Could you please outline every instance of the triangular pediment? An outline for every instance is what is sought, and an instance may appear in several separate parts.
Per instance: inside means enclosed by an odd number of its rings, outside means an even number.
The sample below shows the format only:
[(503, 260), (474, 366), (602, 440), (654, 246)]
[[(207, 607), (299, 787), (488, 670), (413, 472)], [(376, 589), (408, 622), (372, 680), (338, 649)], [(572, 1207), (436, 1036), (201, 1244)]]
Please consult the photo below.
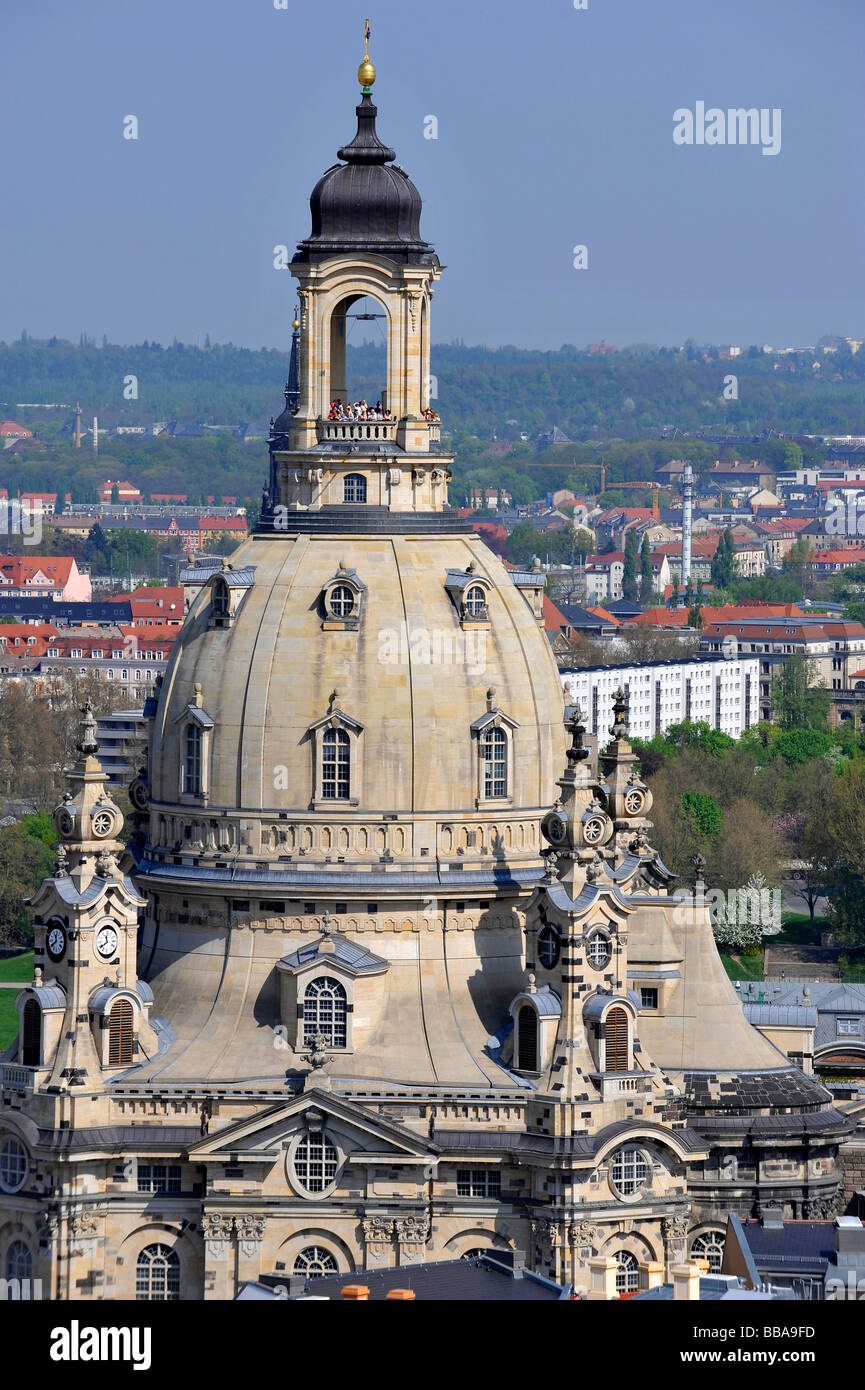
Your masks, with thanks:
[(189, 1157), (200, 1161), (253, 1160), (257, 1157), (263, 1161), (277, 1156), (285, 1141), (304, 1128), (310, 1112), (315, 1112), (315, 1123), (326, 1128), (332, 1127), (351, 1139), (358, 1149), (370, 1155), (422, 1162), (440, 1152), (435, 1144), (357, 1103), (320, 1088), (314, 1088), (284, 1102), (279, 1103), (203, 1138), (188, 1149)]

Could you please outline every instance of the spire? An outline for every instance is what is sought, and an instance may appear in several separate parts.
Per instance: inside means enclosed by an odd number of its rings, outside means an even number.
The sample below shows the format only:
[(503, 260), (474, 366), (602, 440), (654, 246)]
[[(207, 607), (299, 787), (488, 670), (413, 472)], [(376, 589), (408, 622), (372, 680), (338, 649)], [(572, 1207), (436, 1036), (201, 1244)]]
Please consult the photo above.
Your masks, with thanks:
[(362, 91), (366, 94), (370, 92), (376, 78), (376, 70), (369, 57), (369, 49), (370, 27), (369, 18), (365, 18), (364, 30), (365, 50), (364, 59), (358, 70), (358, 78)]
[(299, 336), (300, 324), (297, 307), (294, 314), (292, 342), (289, 369), (285, 389), (285, 400), (287, 410), (294, 414), (298, 409), (300, 397), (299, 380)]

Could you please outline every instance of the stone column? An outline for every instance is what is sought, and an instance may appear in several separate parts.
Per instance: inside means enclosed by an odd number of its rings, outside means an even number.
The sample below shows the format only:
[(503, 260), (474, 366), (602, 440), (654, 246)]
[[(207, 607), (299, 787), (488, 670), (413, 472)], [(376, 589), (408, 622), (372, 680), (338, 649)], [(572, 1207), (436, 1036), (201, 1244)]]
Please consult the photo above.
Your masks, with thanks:
[(399, 1266), (423, 1263), (425, 1259), (425, 1248), (429, 1233), (429, 1222), (427, 1216), (408, 1216), (394, 1221), (395, 1232), (398, 1243), (398, 1262)]
[(231, 1216), (218, 1213), (204, 1215), (201, 1224), (202, 1235), (205, 1241), (204, 1264), (204, 1300), (232, 1301), (234, 1295), (234, 1267), (232, 1243), (233, 1223)]
[(662, 1225), (665, 1247), (665, 1258), (668, 1269), (671, 1270), (673, 1265), (680, 1265), (687, 1260), (686, 1240), (689, 1226), (689, 1217), (686, 1212), (665, 1218)]
[(362, 1226), (365, 1248), (365, 1268), (370, 1269), (392, 1267), (394, 1224), (394, 1220), (380, 1216), (370, 1216), (363, 1219)]
[(242, 1215), (234, 1218), (234, 1231), (237, 1243), (236, 1268), (236, 1281), (238, 1286), (247, 1280), (257, 1280), (261, 1272), (261, 1246), (264, 1230), (264, 1217), (255, 1215)]

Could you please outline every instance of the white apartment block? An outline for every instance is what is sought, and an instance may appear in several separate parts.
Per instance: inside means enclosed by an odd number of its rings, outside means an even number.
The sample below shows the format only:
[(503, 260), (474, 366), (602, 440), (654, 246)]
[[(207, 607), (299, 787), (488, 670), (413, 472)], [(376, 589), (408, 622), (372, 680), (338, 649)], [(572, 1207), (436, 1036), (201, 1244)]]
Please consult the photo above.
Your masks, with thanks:
[(759, 662), (756, 657), (697, 656), (619, 666), (604, 665), (560, 672), (567, 703), (580, 704), (588, 731), (599, 736), (603, 746), (612, 722), (613, 695), (621, 684), (628, 697), (628, 727), (633, 736), (645, 740), (665, 731), (669, 726), (687, 720), (704, 723), (735, 738), (758, 723), (760, 717), (759, 694)]

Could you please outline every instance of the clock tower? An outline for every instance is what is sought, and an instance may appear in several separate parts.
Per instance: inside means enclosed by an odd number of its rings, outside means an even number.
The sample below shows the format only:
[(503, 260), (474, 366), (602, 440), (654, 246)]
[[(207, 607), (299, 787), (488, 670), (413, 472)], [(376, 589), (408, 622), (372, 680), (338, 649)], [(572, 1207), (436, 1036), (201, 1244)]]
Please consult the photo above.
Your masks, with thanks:
[(46, 878), (31, 901), (35, 917), (35, 964), (33, 984), (18, 996), (23, 1065), (41, 1069), (44, 1083), (61, 1092), (80, 1085), (92, 1089), (105, 1071), (110, 1075), (157, 1050), (157, 1038), (147, 1019), (153, 998), (149, 986), (137, 979), (136, 963), (138, 912), (146, 904), (120, 865), (123, 813), (106, 792), (107, 777), (98, 761), (95, 722), (90, 702), (84, 707), (77, 761), (69, 773), (70, 787), (52, 816), (59, 837), (53, 874)]

